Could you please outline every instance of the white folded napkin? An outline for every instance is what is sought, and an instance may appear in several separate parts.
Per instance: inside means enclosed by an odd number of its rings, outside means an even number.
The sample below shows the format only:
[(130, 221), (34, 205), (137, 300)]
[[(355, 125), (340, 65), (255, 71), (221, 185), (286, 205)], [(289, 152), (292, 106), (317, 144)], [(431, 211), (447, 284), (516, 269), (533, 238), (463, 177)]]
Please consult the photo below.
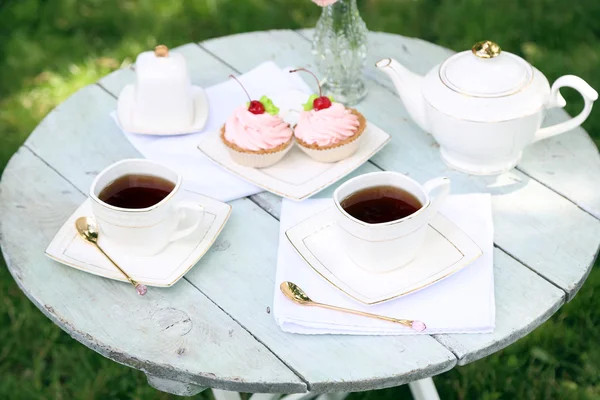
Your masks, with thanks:
[[(170, 136), (156, 136), (136, 134), (124, 132), (125, 136), (144, 157), (168, 166), (181, 173), (184, 178), (184, 186), (189, 189), (223, 201), (227, 201), (251, 195), (263, 190), (221, 168), (198, 150), (197, 146), (204, 132), (211, 132), (219, 130), (234, 109), (248, 100), (243, 90), (237, 82), (223, 75), (224, 82), (206, 89), (210, 109), (207, 124), (201, 132), (184, 135)], [(272, 62), (266, 62), (238, 77), (253, 99), (258, 99), (263, 95), (271, 96), (275, 94), (292, 90), (299, 90), (309, 93), (310, 89), (302, 79), (295, 74), (288, 73), (288, 68), (282, 69)], [(118, 123), (115, 111), (110, 116)]]
[(483, 249), (483, 255), (470, 265), (451, 276), (425, 289), (385, 303), (369, 306), (352, 299), (321, 278), (295, 251), (285, 235), (285, 231), (307, 218), (332, 206), (332, 199), (307, 200), (297, 203), (284, 199), (281, 212), (279, 245), (273, 309), (276, 321), (285, 332), (313, 334), (394, 335), (419, 334), (412, 329), (388, 322), (315, 307), (301, 306), (284, 297), (279, 288), (282, 281), (291, 281), (300, 286), (311, 299), (323, 303), (399, 318), (421, 320), (428, 326), (421, 334), (446, 333), (491, 333), (495, 326), (495, 311), (493, 265), (493, 225), (491, 211), (491, 199), (489, 194), (450, 195), (439, 211), (470, 236)]

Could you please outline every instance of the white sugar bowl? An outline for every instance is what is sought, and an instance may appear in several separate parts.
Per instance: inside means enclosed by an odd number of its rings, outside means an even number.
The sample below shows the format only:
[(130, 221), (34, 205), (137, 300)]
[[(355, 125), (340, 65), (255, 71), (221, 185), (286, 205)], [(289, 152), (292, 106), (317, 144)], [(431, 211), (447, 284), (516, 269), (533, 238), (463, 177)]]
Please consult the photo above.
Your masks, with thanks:
[[(536, 141), (566, 132), (580, 125), (591, 112), (593, 102), (598, 98), (598, 93), (579, 77), (568, 75), (558, 78), (551, 87), (545, 76), (521, 57), (501, 50), (497, 44), (490, 41), (483, 41), (474, 45), (472, 49), (455, 54), (433, 68), (424, 76), (416, 75), (391, 58), (381, 59), (376, 65), (392, 79), (408, 113), (422, 129), (432, 134), (439, 144), (443, 160), (452, 167), (473, 174), (495, 174), (510, 169), (518, 163), (526, 146)], [(564, 107), (566, 103), (558, 90), (562, 87), (572, 87), (581, 94), (585, 102), (584, 109), (575, 117), (556, 125), (540, 128), (547, 110), (554, 107)]]
[(194, 119), (194, 101), (190, 76), (186, 60), (181, 54), (169, 52), (168, 47), (159, 44), (154, 51), (141, 52), (136, 59), (136, 78), (133, 90), (133, 105), (131, 111), (131, 121), (137, 130), (146, 131), (180, 131), (190, 127)]

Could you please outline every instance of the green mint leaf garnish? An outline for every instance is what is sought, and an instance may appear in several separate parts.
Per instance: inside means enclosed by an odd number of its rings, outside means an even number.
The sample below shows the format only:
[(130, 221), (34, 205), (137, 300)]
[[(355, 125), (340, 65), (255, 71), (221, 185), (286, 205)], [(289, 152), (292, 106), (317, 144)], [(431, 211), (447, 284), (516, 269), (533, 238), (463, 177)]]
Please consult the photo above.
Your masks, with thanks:
[(333, 104), (334, 100), (333, 96), (329, 95), (330, 96), (327, 96)]
[(304, 111), (309, 111), (313, 109), (313, 101), (319, 97), (317, 94), (314, 94), (310, 96), (305, 104), (303, 104), (303, 107)]
[(280, 112), (279, 108), (274, 105), (271, 99), (266, 96), (263, 95), (259, 100), (263, 105), (265, 109), (265, 111), (271, 115), (276, 115)]

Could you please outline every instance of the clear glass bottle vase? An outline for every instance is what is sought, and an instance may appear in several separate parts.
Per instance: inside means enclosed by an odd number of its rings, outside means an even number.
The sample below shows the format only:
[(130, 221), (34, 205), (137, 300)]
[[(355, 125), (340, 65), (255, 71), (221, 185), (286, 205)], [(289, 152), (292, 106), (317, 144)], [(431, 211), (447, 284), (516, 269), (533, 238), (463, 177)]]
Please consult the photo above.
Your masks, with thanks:
[(338, 0), (335, 4), (323, 7), (322, 14), (316, 25), (313, 37), (312, 51), (318, 68), (323, 78), (323, 92), (333, 96), (335, 100), (348, 105), (356, 104), (366, 96), (367, 90), (363, 80), (363, 71), (367, 54), (367, 35), (368, 31), (365, 23), (360, 16), (355, 0)]

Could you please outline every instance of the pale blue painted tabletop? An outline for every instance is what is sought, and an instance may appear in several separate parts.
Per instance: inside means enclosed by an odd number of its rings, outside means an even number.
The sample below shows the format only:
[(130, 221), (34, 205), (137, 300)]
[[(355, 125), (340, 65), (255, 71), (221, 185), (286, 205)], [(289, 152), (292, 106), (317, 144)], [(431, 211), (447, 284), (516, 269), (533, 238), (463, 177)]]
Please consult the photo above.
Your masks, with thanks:
[[(77, 340), (114, 361), (145, 371), (151, 384), (164, 391), (180, 392), (179, 385), (189, 389), (209, 387), (245, 392), (301, 393), (306, 392), (354, 391), (390, 387), (437, 374), (487, 356), (531, 332), (578, 292), (593, 264), (600, 245), (600, 156), (588, 134), (581, 129), (529, 146), (517, 168), (498, 176), (476, 177), (450, 170), (440, 159), (435, 141), (410, 120), (387, 77), (374, 69), (373, 61), (391, 56), (421, 74), (450, 55), (451, 51), (420, 40), (383, 33), (370, 33), (370, 54), (366, 71), (369, 96), (357, 107), (368, 119), (394, 136), (390, 144), (352, 175), (382, 169), (403, 172), (420, 181), (443, 175), (451, 177), (455, 193), (488, 192), (492, 194), (494, 225), (497, 328), (493, 334), (456, 334), (425, 336), (375, 337), (306, 336), (282, 333), (269, 312), (273, 298), (280, 198), (267, 192), (231, 202), (233, 209), (231, 219), (210, 251), (179, 283), (170, 288), (154, 288), (142, 299), (128, 285), (77, 271), (45, 258), (44, 250), (60, 226), (84, 199), (92, 179), (101, 169), (120, 159), (140, 156), (109, 118), (121, 88), (135, 79), (133, 69), (119, 70), (74, 94), (45, 118), (9, 162), (0, 185), (0, 243), (10, 271), (21, 289), (48, 317)], [(282, 66), (311, 67), (310, 32), (285, 30), (248, 33), (184, 45), (174, 50), (184, 55), (190, 64), (193, 83), (205, 87), (221, 82), (231, 73), (242, 73), (268, 59)], [(547, 118), (547, 124), (568, 118), (565, 112), (553, 110)], [(329, 196), (336, 185), (318, 196)]]

